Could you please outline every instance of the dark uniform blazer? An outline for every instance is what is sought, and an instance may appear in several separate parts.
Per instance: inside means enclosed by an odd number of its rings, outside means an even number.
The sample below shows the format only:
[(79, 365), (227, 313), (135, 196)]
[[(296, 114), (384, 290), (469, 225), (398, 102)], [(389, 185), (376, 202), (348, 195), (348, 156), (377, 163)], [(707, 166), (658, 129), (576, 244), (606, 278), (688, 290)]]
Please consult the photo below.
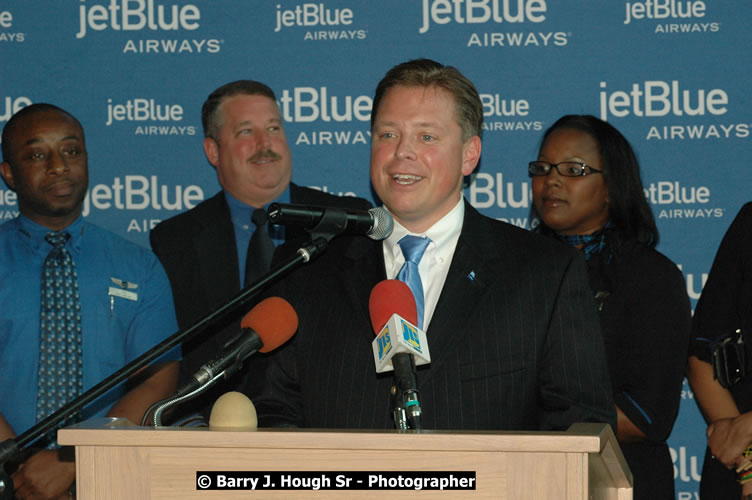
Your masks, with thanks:
[[(578, 253), (560, 243), (481, 215), (466, 202), (464, 223), (439, 301), (426, 333), (431, 355), (431, 364), (419, 367), (417, 375), (425, 429), (565, 429), (574, 421), (607, 422), (615, 428), (616, 418), (597, 313), (588, 282), (584, 260)], [(329, 250), (316, 260), (285, 278), (277, 291), (295, 307), (300, 321), (296, 337), (272, 355), (263, 394), (255, 401), (261, 425), (319, 428), (393, 428), (390, 403), (391, 373), (376, 374), (371, 345), (375, 335), (370, 324), (368, 301), (373, 286), (386, 278), (382, 245), (363, 236), (334, 238)]]
[[(179, 327), (185, 329), (221, 307), (241, 290), (235, 235), (224, 193), (222, 190), (213, 197), (204, 201), (194, 208), (160, 223), (150, 233), (151, 247), (166, 269), (171, 285)], [(183, 361), (181, 365), (181, 383), (188, 379), (204, 364), (219, 354), (227, 341), (239, 331), (239, 322), (256, 302), (229, 316), (215, 327), (206, 331), (183, 344)], [(245, 363), (246, 370), (195, 401), (178, 406), (177, 417), (197, 411), (207, 416), (216, 397), (230, 390), (240, 390), (252, 394), (258, 391), (266, 363), (265, 356), (257, 355)], [(363, 209), (371, 208), (371, 203), (361, 198), (341, 197), (290, 183), (291, 203)], [(307, 233), (299, 228), (287, 227), (285, 240), (300, 243), (308, 242)]]

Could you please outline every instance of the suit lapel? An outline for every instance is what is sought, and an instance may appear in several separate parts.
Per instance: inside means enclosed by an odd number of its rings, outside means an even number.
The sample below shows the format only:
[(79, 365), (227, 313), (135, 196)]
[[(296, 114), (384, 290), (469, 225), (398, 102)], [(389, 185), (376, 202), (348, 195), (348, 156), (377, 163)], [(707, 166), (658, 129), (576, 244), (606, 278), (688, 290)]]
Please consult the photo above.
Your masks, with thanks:
[[(199, 268), (199, 276), (203, 283), (209, 283), (205, 288), (208, 301), (212, 308), (216, 308), (240, 290), (239, 271), (238, 259), (233, 228), (228, 208), (221, 191), (212, 201), (205, 215), (200, 221), (197, 236), (194, 240), (194, 247), (197, 257), (197, 264)], [(228, 265), (227, 262), (234, 262), (234, 265)]]
[(478, 226), (482, 216), (466, 203), (463, 226), (447, 276), (433, 316), (426, 334), (431, 355), (431, 369), (420, 376), (421, 382), (430, 378), (432, 372), (437, 372), (447, 358), (454, 355), (472, 332), (467, 332), (467, 323), (477, 310), (489, 288), (489, 281), (493, 278), (484, 253), (478, 246), (478, 238), (483, 238), (482, 230)]
[[(383, 254), (382, 243), (373, 241), (364, 236), (353, 237), (345, 253), (345, 258), (339, 270), (341, 281), (345, 286), (347, 298), (354, 307), (354, 318), (365, 318), (370, 325), (370, 314), (368, 303), (371, 291), (375, 285), (386, 278)], [(375, 333), (369, 328), (363, 330), (369, 343), (373, 340)], [(353, 324), (358, 324), (358, 320), (353, 320)]]

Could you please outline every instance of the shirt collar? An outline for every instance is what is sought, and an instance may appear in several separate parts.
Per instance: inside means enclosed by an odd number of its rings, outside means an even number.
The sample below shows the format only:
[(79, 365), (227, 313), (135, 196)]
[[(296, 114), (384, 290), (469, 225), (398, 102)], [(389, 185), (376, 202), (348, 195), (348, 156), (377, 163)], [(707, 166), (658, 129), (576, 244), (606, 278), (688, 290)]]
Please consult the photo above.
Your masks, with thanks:
[[(47, 234), (54, 231), (33, 221), (21, 213), (18, 217), (20, 234), (26, 238), (33, 251), (41, 251), (45, 254), (51, 248), (44, 238)], [(82, 236), (85, 230), (85, 226), (83, 217), (79, 215), (72, 223), (61, 231), (68, 232), (71, 236), (65, 245), (76, 252), (80, 250)]]
[(427, 230), (420, 234), (411, 233), (395, 219), (393, 232), (384, 242), (394, 258), (401, 254), (401, 250), (398, 243), (406, 234), (429, 237), (432, 241), (431, 245), (436, 247), (437, 257), (443, 257), (446, 252), (452, 253), (454, 249), (452, 242), (456, 243), (462, 228), (464, 217), (464, 199), (462, 195), (459, 201), (455, 207)]
[[(251, 223), (251, 214), (256, 207), (250, 206), (234, 197), (226, 190), (223, 191), (228, 205), (233, 223), (247, 229)], [(290, 188), (288, 184), (284, 191), (275, 199), (264, 205), (262, 208), (266, 211), (271, 203), (290, 203)]]

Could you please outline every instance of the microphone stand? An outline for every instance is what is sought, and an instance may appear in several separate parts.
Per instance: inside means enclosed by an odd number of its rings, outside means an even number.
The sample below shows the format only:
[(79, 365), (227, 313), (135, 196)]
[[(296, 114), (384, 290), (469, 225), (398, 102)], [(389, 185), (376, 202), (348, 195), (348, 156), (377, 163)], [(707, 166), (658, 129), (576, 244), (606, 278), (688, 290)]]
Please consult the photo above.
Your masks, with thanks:
[[(149, 407), (143, 416), (141, 425), (146, 426), (149, 420), (149, 414), (154, 411), (151, 422), (154, 427), (162, 426), (161, 416), (168, 409), (196, 398), (218, 383), (223, 378), (228, 378), (238, 372), (246, 359), (256, 351), (246, 350), (242, 341), (242, 334), (229, 342), (226, 347), (240, 339), (239, 346), (241, 350), (235, 357), (230, 364), (219, 373), (213, 376), (212, 372), (204, 373), (200, 379), (189, 382), (177, 391), (174, 395), (156, 402)], [(322, 251), (334, 236), (340, 234), (346, 229), (347, 221), (347, 213), (339, 210), (325, 210), (321, 219), (315, 227), (309, 230), (314, 241), (324, 240)], [(274, 207), (270, 206), (270, 212)]]
[(205, 392), (223, 378), (229, 378), (240, 371), (246, 359), (258, 351), (259, 345), (253, 343), (253, 337), (257, 333), (244, 328), (242, 332), (226, 343), (224, 350), (218, 358), (202, 366), (198, 372), (174, 394), (151, 405), (144, 414), (141, 423), (142, 427), (148, 425), (149, 415), (154, 411), (152, 422), (153, 427), (162, 426), (161, 414), (171, 407), (192, 399)]
[(236, 310), (280, 278), (323, 252), (327, 247), (331, 239), (342, 232), (346, 224), (346, 214), (327, 211), (317, 226), (309, 231), (312, 238), (310, 242), (297, 250), (296, 255), (279, 265), (264, 276), (250, 284), (217, 310), (207, 315), (191, 326), (172, 335), (51, 414), (15, 438), (7, 439), (0, 444), (0, 499), (13, 490), (11, 477), (5, 472), (5, 463), (19, 456), (24, 446), (34, 441), (48, 432), (65, 419), (74, 414), (106, 392), (138, 371), (178, 344), (191, 338)]
[(399, 430), (413, 429), (418, 431), (422, 430), (422, 423), (421, 419), (422, 413), (421, 405), (419, 400), (417, 386), (416, 370), (414, 359), (411, 355), (400, 355), (393, 356), (392, 361), (395, 371), (395, 381), (391, 389), (391, 397), (393, 408), (393, 416), (395, 423), (395, 428)]

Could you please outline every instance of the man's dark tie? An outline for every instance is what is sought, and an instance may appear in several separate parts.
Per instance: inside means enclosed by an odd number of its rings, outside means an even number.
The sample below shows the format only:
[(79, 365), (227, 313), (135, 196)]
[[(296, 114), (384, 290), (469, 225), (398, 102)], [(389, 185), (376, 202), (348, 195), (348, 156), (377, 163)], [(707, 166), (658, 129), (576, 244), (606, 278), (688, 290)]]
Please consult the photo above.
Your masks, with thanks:
[(246, 258), (246, 262), (244, 287), (266, 274), (269, 270), (275, 247), (266, 227), (267, 217), (266, 212), (260, 208), (256, 208), (252, 214), (252, 220), (255, 226), (255, 230), (249, 242)]
[[(36, 419), (40, 421), (81, 394), (83, 387), (83, 373), (80, 300), (75, 266), (71, 256), (65, 245), (70, 236), (68, 233), (50, 232), (44, 237), (53, 247), (45, 259), (42, 270), (41, 290), (40, 335), (37, 408)], [(61, 425), (70, 425), (70, 421)], [(54, 441), (54, 430), (51, 439)]]

